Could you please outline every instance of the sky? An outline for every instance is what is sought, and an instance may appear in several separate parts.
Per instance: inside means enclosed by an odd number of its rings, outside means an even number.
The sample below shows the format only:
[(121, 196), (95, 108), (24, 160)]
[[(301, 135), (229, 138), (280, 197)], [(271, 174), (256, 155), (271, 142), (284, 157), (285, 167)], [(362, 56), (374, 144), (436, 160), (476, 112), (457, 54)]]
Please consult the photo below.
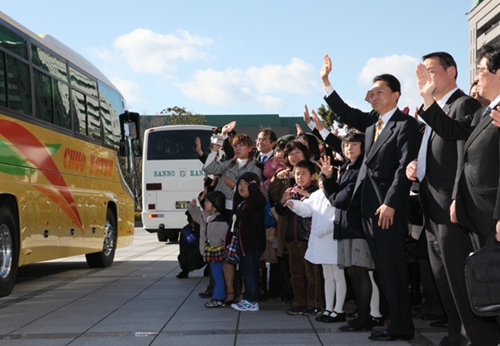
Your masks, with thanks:
[(85, 57), (106, 75), (126, 98), (129, 110), (149, 115), (159, 114), (165, 108), (177, 106), (195, 114), (211, 115), (250, 114), (278, 114), (282, 116), (302, 116), (305, 104), (312, 110), (324, 103), (324, 92), (319, 74), (325, 53), (331, 57), (333, 65), (330, 80), (336, 91), (351, 106), (365, 110), (371, 107), (363, 100), (375, 74), (393, 73), (402, 83), (402, 93), (399, 103), (400, 109), (409, 106), (412, 110), (422, 102), (416, 89), (415, 68), (425, 53), (445, 51), (453, 55), (458, 65), (458, 86), (467, 92), (470, 85), (468, 70), (468, 49), (469, 25), (467, 16), (473, 0), (352, 0), (348, 1), (328, 0), (291, 1), (279, 0), (227, 1), (175, 0), (89, 0), (85, 1), (61, 0), (16, 0), (3, 3), (0, 10), (35, 33), (50, 34)]

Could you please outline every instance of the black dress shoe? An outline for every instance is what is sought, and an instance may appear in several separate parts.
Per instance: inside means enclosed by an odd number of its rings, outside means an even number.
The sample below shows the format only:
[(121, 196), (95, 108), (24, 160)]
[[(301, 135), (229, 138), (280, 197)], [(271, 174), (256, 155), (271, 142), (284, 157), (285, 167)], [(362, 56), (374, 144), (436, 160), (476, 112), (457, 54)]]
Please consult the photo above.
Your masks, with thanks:
[(213, 288), (210, 286), (208, 286), (206, 290), (204, 292), (200, 292), (198, 295), (202, 298), (211, 298), (213, 294)]
[(379, 317), (375, 317), (371, 316), (371, 325), (374, 326), (383, 326), (385, 325), (384, 321), (384, 317), (383, 316)]
[(447, 328), (448, 326), (448, 320), (438, 320), (430, 323), (431, 328), (432, 327), (439, 328)]
[(409, 340), (413, 338), (415, 334), (403, 335), (390, 335), (385, 331), (381, 331), (383, 332), (372, 332), (370, 336), (368, 337), (370, 340), (379, 341), (392, 341), (400, 339), (403, 340)]
[(358, 320), (360, 319), (353, 319), (355, 320), (350, 320), (347, 325), (344, 325), (339, 328), (342, 331), (347, 331), (345, 332), (353, 331), (366, 330), (371, 332), (372, 328), (371, 320), (363, 321), (365, 322)]

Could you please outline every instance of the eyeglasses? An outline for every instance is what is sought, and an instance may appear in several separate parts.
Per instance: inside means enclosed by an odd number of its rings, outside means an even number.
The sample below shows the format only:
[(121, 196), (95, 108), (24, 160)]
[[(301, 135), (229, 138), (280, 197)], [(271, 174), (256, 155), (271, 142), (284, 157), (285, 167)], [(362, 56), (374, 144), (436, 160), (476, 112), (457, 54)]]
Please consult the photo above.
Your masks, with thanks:
[(488, 72), (489, 72), (489, 71), (488, 67), (480, 67), (478, 66), (476, 70), (477, 72), (477, 74), (484, 74)]

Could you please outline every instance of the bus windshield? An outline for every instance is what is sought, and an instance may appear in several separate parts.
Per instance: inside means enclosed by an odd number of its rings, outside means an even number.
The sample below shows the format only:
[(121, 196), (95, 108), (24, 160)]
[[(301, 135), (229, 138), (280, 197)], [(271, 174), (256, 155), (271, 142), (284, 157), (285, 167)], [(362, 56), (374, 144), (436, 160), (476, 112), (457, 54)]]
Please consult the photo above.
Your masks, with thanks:
[(209, 148), (210, 138), (212, 133), (205, 130), (177, 130), (175, 131), (155, 131), (150, 133), (147, 154), (147, 160), (198, 160), (198, 155), (196, 151), (195, 140), (197, 137), (201, 139), (201, 148)]

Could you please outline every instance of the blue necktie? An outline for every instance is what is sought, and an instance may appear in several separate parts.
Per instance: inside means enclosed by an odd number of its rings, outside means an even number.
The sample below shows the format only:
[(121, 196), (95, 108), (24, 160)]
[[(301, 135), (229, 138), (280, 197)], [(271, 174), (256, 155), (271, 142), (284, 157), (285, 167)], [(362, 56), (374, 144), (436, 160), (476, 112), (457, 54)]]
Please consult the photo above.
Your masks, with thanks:
[(487, 116), (491, 113), (492, 108), (491, 107), (487, 107), (487, 108), (483, 114), (482, 117), (483, 118)]
[(418, 155), (417, 162), (417, 178), (421, 183), (423, 179), (424, 179), (426, 171), (426, 161), (429, 138), (430, 138), (433, 129), (428, 125), (426, 125), (420, 148)]

